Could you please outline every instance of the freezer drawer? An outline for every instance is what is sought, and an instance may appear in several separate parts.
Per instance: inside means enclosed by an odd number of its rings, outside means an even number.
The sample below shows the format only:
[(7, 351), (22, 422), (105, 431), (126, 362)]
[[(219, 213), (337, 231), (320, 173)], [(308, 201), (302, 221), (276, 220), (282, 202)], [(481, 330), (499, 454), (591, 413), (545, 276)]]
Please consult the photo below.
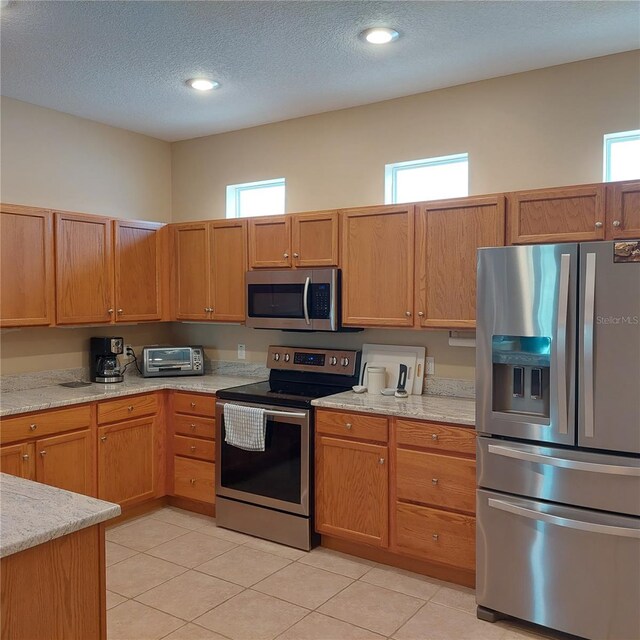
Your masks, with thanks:
[(479, 487), (560, 503), (617, 513), (640, 516), (640, 459), (551, 447), (546, 447), (493, 438), (481, 437), (477, 439), (477, 483)]
[(629, 640), (640, 636), (640, 519), (548, 504), (480, 489), (477, 506), (477, 580), (476, 597), (479, 605), (515, 617), (594, 640)]

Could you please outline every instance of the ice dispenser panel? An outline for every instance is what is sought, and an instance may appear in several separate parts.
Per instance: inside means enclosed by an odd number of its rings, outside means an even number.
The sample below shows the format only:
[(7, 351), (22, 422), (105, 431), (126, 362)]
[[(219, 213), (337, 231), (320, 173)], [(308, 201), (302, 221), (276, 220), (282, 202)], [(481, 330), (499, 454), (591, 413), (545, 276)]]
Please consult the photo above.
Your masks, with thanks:
[(551, 338), (542, 336), (515, 336), (495, 335), (492, 339), (493, 397), (493, 411), (497, 412), (521, 414), (549, 418), (549, 397)]

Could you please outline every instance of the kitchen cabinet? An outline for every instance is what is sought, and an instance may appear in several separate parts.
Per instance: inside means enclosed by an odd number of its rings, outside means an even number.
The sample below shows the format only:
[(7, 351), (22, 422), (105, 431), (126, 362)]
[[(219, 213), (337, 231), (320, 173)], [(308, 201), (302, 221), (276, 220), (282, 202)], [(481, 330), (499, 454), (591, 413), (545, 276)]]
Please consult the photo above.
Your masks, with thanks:
[(113, 224), (114, 240), (114, 261), (115, 303), (116, 309), (115, 322), (159, 321), (162, 317), (162, 292), (163, 274), (161, 232), (163, 225), (159, 223), (119, 220), (114, 220)]
[(477, 248), (504, 246), (505, 200), (503, 195), (428, 202), (417, 205), (416, 234), (416, 325), (424, 328), (469, 329), (475, 328)]
[(605, 184), (594, 184), (527, 191), (521, 191), (507, 194), (507, 219), (510, 244), (554, 243), (559, 242), (576, 242), (602, 240), (605, 238)]
[(70, 491), (87, 495), (95, 495), (94, 480), (93, 450), (90, 429), (54, 436), (36, 441), (35, 445), (36, 453), (36, 481)]
[(640, 181), (616, 182), (607, 186), (607, 239), (640, 239)]
[(55, 217), (56, 320), (58, 324), (110, 323), (114, 318), (113, 271), (113, 253), (111, 219), (102, 217), (58, 212)]
[(271, 268), (301, 268), (334, 267), (339, 265), (339, 216), (336, 210), (278, 216), (273, 216), (249, 219), (249, 265), (250, 269)]
[(0, 447), (0, 470), (1, 472), (35, 481), (35, 445), (32, 443), (24, 443), (8, 446)]
[(350, 326), (413, 327), (414, 273), (414, 205), (395, 205), (390, 206), (343, 210), (342, 215), (342, 275), (343, 325)]
[(2, 275), (2, 285), (0, 289), (0, 327), (25, 326), (49, 326), (54, 320), (54, 263), (53, 216), (49, 210), (3, 204), (0, 211), (0, 271)]
[[(366, 429), (366, 417), (343, 413), (318, 411), (316, 417), (316, 508), (316, 530), (323, 534), (380, 547), (387, 547), (389, 530), (388, 523), (388, 448), (384, 442), (379, 444), (325, 434), (325, 423), (329, 433), (333, 434), (337, 422), (342, 422), (344, 433), (348, 436), (357, 420), (361, 429)], [(375, 422), (371, 425), (374, 430), (378, 426)]]
[(175, 254), (174, 276), (175, 280), (175, 317), (179, 320), (189, 320), (239, 322), (245, 321), (245, 274), (247, 266), (247, 254), (246, 221), (240, 220), (173, 225)]

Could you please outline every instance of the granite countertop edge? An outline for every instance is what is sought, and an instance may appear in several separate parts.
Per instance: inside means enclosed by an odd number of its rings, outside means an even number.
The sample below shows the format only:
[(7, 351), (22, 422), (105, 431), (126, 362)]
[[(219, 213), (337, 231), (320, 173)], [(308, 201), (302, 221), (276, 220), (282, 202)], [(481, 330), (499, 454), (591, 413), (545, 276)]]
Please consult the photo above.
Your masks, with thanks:
[(117, 517), (122, 513), (119, 505), (6, 474), (0, 472), (0, 496), (2, 500), (0, 542), (0, 558), (6, 557)]

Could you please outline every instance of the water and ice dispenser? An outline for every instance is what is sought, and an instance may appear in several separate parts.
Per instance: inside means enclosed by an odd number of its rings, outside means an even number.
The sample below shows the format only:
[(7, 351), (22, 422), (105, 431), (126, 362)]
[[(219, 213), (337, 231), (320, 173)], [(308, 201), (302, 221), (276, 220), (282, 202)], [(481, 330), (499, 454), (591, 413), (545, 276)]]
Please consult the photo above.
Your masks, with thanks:
[(493, 411), (504, 413), (521, 414), (549, 418), (550, 400), (550, 378), (551, 338), (542, 336), (521, 336), (493, 335), (492, 341), (493, 397)]

